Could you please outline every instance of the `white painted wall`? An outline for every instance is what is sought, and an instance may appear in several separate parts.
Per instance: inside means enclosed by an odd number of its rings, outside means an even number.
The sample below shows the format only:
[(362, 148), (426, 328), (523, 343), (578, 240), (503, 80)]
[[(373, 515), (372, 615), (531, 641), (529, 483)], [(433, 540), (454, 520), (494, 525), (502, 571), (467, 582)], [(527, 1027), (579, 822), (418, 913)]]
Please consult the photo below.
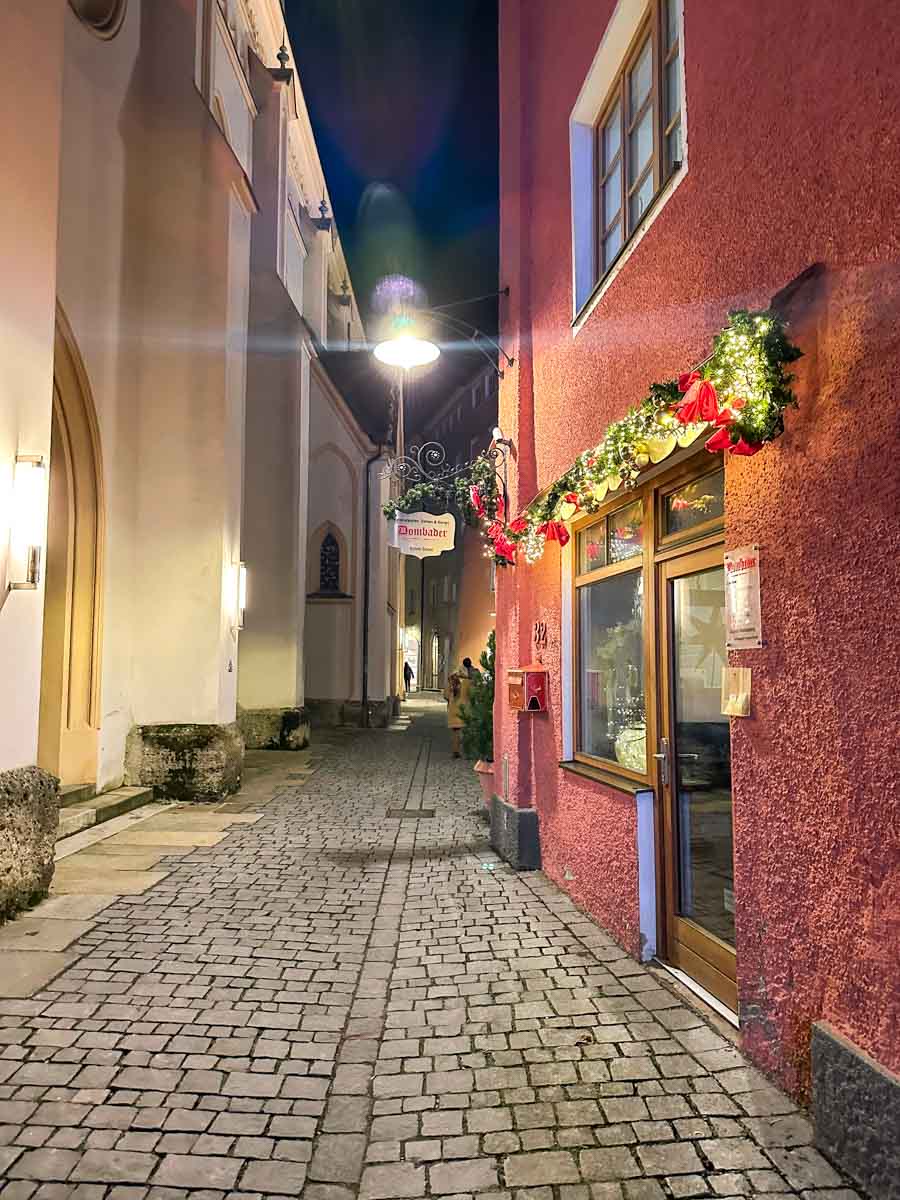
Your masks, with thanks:
[(46, 0), (38, 6), (31, 0), (6, 0), (0, 19), (6, 54), (0, 81), (0, 109), (6, 115), (0, 125), (0, 157), (5, 164), (0, 199), (0, 277), (4, 282), (0, 303), (0, 527), (0, 770), (31, 764), (36, 760), (44, 589), (6, 593), (6, 551), (9, 543), (10, 501), (13, 462), (17, 453), (49, 455), (55, 306), (56, 244), (64, 18), (67, 8), (65, 0)]
[(195, 12), (176, 0), (131, 0), (120, 35), (108, 42), (98, 40), (67, 12), (59, 260), (59, 295), (85, 363), (99, 419), (106, 497), (106, 522), (99, 784), (121, 779), (125, 738), (133, 723), (230, 722), (235, 716), (234, 565), (239, 555), (245, 340), (247, 320), (250, 218), (239, 165), (194, 85)]

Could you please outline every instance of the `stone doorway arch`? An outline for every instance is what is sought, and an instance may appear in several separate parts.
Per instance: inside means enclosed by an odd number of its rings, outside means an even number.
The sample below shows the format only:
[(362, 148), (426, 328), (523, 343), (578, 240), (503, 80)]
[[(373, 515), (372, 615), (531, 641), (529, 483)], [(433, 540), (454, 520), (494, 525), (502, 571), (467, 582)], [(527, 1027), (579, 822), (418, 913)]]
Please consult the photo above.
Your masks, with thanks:
[(104, 531), (103, 480), (98, 422), (87, 375), (70, 326), (58, 304), (55, 343), (47, 544), (38, 757), (38, 765), (59, 776), (63, 784), (96, 783), (99, 725), (102, 571)]

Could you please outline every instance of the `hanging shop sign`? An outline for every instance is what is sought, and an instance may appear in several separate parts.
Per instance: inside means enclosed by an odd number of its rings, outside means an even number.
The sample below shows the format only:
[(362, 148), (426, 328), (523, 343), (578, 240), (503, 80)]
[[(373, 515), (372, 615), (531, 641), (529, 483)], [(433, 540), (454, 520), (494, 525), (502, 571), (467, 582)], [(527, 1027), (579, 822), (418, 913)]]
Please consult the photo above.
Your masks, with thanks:
[(399, 513), (389, 526), (389, 544), (400, 550), (401, 553), (421, 559), (439, 555), (454, 548), (456, 523), (453, 515), (449, 513), (437, 515), (424, 512)]
[(730, 650), (757, 649), (762, 647), (759, 559), (759, 545), (751, 545), (725, 552), (726, 647)]

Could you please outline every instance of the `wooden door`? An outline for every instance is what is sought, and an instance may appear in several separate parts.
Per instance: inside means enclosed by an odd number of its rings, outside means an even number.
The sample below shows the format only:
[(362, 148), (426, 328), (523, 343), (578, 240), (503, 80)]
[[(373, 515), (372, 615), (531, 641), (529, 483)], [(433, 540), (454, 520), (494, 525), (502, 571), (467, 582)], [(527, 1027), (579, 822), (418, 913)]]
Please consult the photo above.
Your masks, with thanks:
[(736, 1010), (732, 807), (729, 721), (721, 712), (721, 678), (726, 665), (723, 550), (720, 546), (672, 558), (658, 565), (660, 719), (660, 743), (657, 749), (661, 780), (664, 883), (665, 951), (667, 959), (731, 1008)]

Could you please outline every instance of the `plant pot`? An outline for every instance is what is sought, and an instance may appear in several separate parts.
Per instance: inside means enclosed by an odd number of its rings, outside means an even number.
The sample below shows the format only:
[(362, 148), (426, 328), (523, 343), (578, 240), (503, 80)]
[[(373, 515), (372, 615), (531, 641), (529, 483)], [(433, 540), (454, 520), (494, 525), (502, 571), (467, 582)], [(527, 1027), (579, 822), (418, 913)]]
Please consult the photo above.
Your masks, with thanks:
[(474, 765), (474, 770), (478, 775), (482, 790), (485, 808), (489, 808), (491, 804), (491, 800), (494, 793), (494, 766), (493, 761), (479, 760)]

